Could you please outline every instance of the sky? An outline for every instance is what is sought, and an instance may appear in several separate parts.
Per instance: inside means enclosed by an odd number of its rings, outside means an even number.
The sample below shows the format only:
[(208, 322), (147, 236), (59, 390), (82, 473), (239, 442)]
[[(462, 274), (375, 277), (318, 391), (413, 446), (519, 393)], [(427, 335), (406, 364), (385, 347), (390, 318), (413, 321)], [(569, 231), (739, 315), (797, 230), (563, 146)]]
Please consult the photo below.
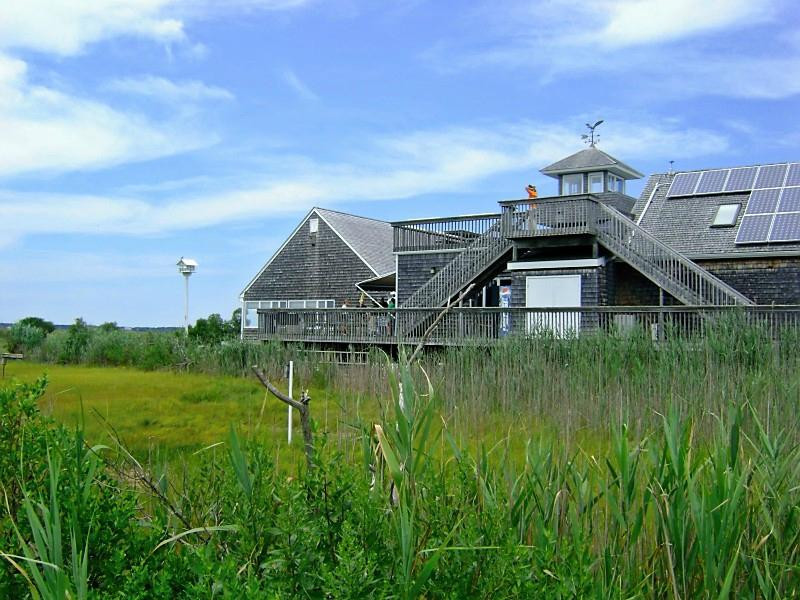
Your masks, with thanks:
[[(59, 323), (115, 321), (124, 326), (181, 326), (183, 319), (183, 282), (174, 264), (183, 255), (200, 263), (190, 282), (190, 320), (216, 312), (227, 317), (239, 304), (238, 295), (313, 205), (386, 220), (497, 211), (496, 201), (523, 197), (525, 184), (534, 183), (543, 195), (555, 194), (555, 181), (538, 173), (540, 168), (581, 149), (585, 123), (601, 119), (599, 147), (646, 174), (676, 170), (800, 160), (800, 9), (795, 0), (547, 0), (225, 0), (28, 0), (0, 3), (0, 323), (34, 315)], [(638, 196), (644, 180), (630, 183), (628, 192)]]

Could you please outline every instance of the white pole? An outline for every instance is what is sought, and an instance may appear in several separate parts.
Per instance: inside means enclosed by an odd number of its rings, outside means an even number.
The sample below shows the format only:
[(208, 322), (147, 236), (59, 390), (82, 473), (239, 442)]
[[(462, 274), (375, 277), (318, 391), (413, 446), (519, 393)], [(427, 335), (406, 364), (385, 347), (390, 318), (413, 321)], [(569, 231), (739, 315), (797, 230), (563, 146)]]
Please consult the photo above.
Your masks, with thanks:
[(184, 276), (185, 280), (185, 332), (188, 336), (188, 322), (189, 300), (189, 274), (185, 272)]
[[(288, 394), (289, 398), (293, 398), (293, 361), (290, 360), (288, 370)], [(288, 406), (288, 444), (291, 444), (292, 440), (292, 406)]]

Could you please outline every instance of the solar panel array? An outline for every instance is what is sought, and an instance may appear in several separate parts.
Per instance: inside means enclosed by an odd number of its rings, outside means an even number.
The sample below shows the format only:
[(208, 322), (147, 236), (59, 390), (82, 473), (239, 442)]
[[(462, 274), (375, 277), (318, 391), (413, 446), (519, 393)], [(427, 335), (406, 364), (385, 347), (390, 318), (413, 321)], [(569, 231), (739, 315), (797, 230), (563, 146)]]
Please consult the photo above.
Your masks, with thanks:
[[(800, 186), (788, 187), (755, 189), (751, 192), (747, 207), (738, 231), (736, 239), (736, 244), (800, 241)], [(765, 179), (763, 183), (774, 182), (775, 172), (765, 174)]]
[(783, 163), (777, 164), (702, 171), (685, 172), (676, 174), (667, 195), (669, 197), (691, 196), (702, 194), (714, 194), (738, 192), (746, 192), (756, 189), (777, 188), (785, 186), (800, 186), (800, 163)]
[(677, 197), (713, 194), (751, 192), (736, 238), (736, 244), (800, 241), (800, 162), (677, 173), (666, 196)]

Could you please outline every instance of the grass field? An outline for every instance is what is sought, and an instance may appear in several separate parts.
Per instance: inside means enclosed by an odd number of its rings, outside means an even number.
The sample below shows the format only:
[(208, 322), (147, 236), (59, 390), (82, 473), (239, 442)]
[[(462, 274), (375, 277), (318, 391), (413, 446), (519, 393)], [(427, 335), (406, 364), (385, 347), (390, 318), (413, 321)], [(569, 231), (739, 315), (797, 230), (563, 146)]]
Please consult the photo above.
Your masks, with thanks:
[[(799, 596), (800, 564), (800, 355), (795, 331), (776, 341), (762, 331), (731, 325), (699, 341), (677, 339), (657, 344), (645, 336), (598, 336), (569, 340), (511, 340), (488, 350), (481, 347), (426, 354), (420, 364), (391, 366), (382, 356), (360, 367), (320, 363), (319, 356), (289, 348), (285, 354), (242, 355), (230, 364), (243, 374), (255, 361), (283, 388), (282, 366), (289, 352), (296, 365), (296, 389), (309, 386), (316, 429), (313, 454), (308, 467), (299, 441), (288, 449), (285, 440), (286, 407), (267, 395), (253, 378), (166, 370), (12, 363), (8, 377), (29, 382), (48, 372), (50, 385), (0, 387), (0, 472), (12, 473), (9, 514), (40, 535), (68, 530), (81, 548), (83, 539), (92, 551), (87, 576), (79, 556), (70, 560), (49, 555), (52, 547), (66, 547), (64, 540), (38, 545), (34, 555), (7, 518), (0, 520), (0, 553), (18, 547), (56, 584), (102, 592), (96, 598), (261, 597), (786, 598)], [(48, 421), (36, 418), (36, 401), (44, 412), (67, 424), (83, 423), (90, 443), (107, 442), (111, 425), (145, 465), (143, 469), (124, 452), (85, 450), (81, 433), (52, 429)], [(0, 597), (20, 597), (32, 568), (0, 569)], [(43, 526), (20, 490), (31, 498), (50, 498), (51, 510), (39, 503), (38, 514), (52, 522)], [(394, 376), (402, 378), (402, 404)], [(220, 365), (195, 363), (196, 370)]]
[[(15, 362), (7, 366), (6, 377), (28, 382), (46, 374), (50, 384), (40, 406), (43, 412), (68, 425), (73, 425), (83, 417), (87, 436), (94, 444), (108, 440), (108, 425), (112, 426), (132, 450), (139, 454), (155, 451), (168, 453), (197, 449), (225, 440), (232, 424), (249, 436), (272, 445), (284, 443), (286, 439), (287, 407), (265, 393), (264, 388), (254, 379), (163, 371), (148, 372), (124, 368), (47, 365), (25, 362)], [(311, 389), (315, 412), (334, 420), (340, 415), (338, 405), (327, 394)], [(300, 436), (299, 425), (296, 420), (296, 434)]]

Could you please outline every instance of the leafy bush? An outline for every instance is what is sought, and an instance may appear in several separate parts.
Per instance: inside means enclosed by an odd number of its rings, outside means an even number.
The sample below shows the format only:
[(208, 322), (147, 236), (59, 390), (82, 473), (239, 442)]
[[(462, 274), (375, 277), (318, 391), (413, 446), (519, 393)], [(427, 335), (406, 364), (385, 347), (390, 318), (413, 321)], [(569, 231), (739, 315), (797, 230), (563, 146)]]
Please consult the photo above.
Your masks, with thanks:
[(51, 322), (38, 317), (27, 317), (20, 320), (19, 323), (25, 325), (29, 325), (40, 329), (46, 333), (44, 334), (49, 334), (55, 331), (55, 325)]
[(29, 353), (41, 346), (44, 340), (47, 335), (46, 331), (36, 326), (24, 323), (20, 321), (11, 326), (8, 333), (10, 347), (13, 352), (18, 352)]
[(86, 349), (89, 343), (90, 335), (89, 329), (85, 321), (81, 318), (77, 318), (73, 324), (68, 328), (66, 338), (57, 361), (64, 363), (76, 363), (81, 362)]

